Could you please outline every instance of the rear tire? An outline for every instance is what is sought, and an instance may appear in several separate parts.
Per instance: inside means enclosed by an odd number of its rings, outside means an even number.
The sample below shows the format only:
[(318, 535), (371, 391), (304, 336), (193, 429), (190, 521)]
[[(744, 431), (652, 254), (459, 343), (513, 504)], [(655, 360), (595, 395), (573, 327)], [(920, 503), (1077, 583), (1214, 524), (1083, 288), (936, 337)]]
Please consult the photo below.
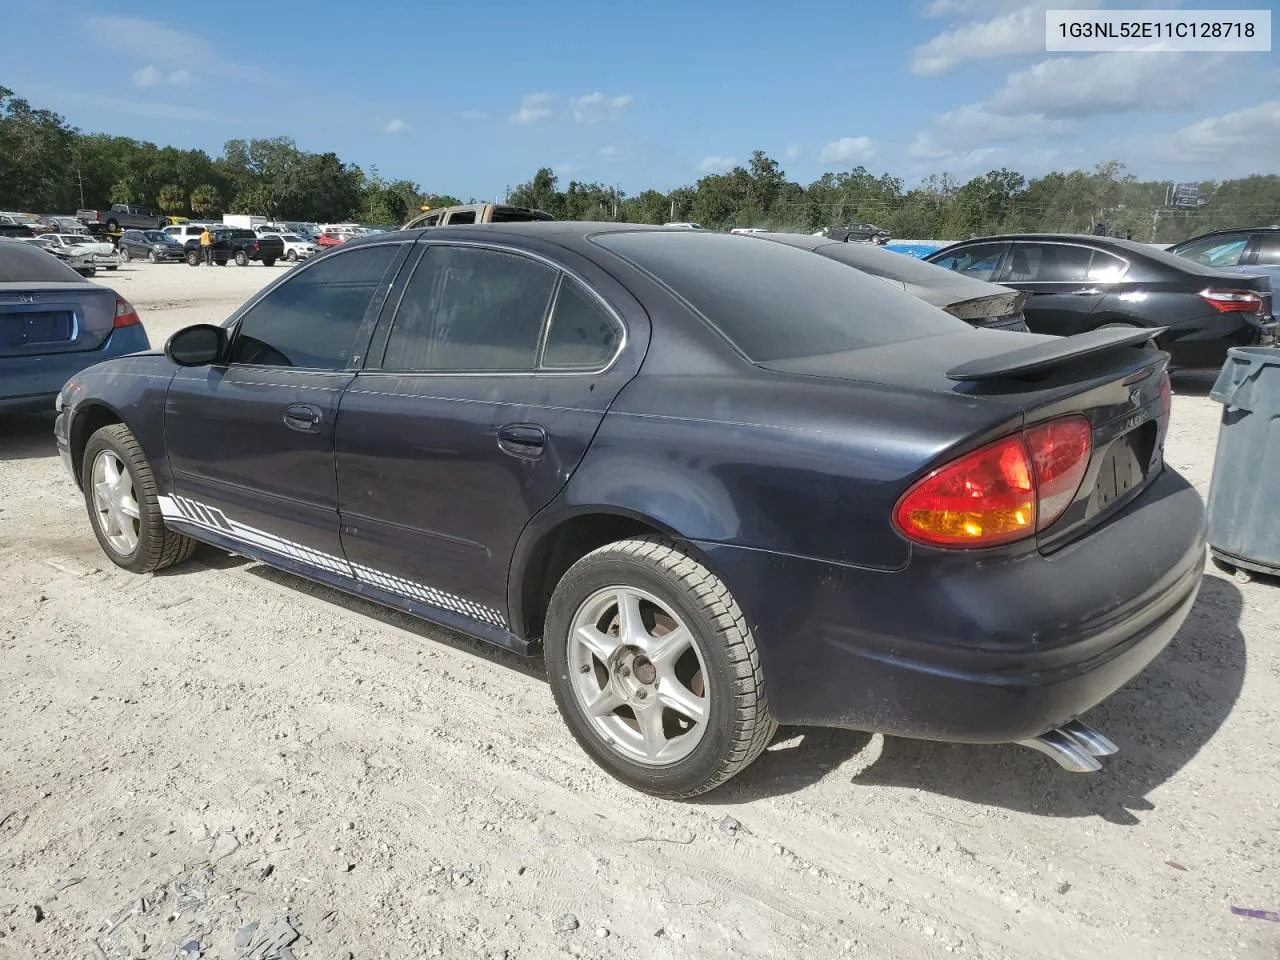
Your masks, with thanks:
[[(687, 799), (716, 788), (749, 766), (767, 746), (778, 727), (770, 715), (759, 656), (743, 613), (725, 585), (680, 544), (657, 536), (620, 541), (597, 549), (572, 565), (555, 588), (547, 614), (544, 642), (546, 666), (556, 703), (573, 736), (593, 760), (616, 778), (638, 790), (669, 799)], [(604, 642), (596, 648), (579, 638), (583, 633)], [(623, 622), (623, 606), (634, 613)]]
[(228, 261), (225, 259), (220, 259), (215, 261), (217, 266), (224, 267), (227, 265)]
[(119, 567), (137, 573), (149, 573), (188, 559), (196, 547), (196, 541), (168, 529), (161, 514), (154, 476), (140, 445), (126, 425), (118, 423), (101, 428), (90, 437), (82, 461), (82, 485), (91, 524), (104, 553)]
[(237, 265), (242, 267), (248, 265), (249, 259), (244, 250), (239, 250), (234, 253), (234, 258)]
[(269, 267), (273, 266), (276, 261), (274, 257), (269, 259), (264, 259), (262, 262), (264, 266)]

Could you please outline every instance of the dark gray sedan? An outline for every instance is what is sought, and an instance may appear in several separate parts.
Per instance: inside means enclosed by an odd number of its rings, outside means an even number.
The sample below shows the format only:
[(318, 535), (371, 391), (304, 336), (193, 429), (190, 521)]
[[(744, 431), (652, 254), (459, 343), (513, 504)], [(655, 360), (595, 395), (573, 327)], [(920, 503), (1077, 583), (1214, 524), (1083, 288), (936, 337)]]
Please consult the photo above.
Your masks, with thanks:
[(779, 233), (757, 233), (750, 236), (811, 251), (845, 264), (885, 281), (973, 326), (1021, 332), (1029, 332), (1022, 310), (1026, 294), (1010, 288), (965, 276), (903, 254), (885, 250), (872, 244), (844, 242), (826, 237)]

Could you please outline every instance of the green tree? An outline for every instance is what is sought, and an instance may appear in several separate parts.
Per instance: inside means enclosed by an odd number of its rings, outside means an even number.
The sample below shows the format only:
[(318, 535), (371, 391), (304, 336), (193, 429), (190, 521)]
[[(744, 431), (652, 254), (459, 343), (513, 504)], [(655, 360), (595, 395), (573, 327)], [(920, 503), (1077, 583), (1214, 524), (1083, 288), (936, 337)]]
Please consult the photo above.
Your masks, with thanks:
[(132, 184), (127, 180), (122, 179), (113, 184), (110, 191), (109, 199), (112, 204), (129, 204), (134, 202), (134, 190)]
[(214, 217), (223, 211), (223, 200), (217, 188), (210, 184), (204, 184), (195, 188), (190, 195), (190, 207), (195, 215), (202, 218)]
[(161, 211), (168, 214), (179, 215), (184, 213), (187, 208), (187, 201), (186, 196), (180, 184), (168, 184), (161, 188), (157, 195), (156, 204)]

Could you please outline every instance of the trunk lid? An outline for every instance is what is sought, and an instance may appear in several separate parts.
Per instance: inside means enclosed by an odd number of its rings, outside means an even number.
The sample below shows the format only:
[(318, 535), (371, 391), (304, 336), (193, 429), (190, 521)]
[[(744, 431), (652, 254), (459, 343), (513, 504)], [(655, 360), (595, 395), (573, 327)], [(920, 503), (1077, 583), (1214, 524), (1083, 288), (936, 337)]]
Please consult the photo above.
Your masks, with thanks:
[(110, 334), (115, 322), (116, 294), (108, 288), (86, 283), (53, 282), (27, 285), (16, 283), (0, 283), (0, 357), (16, 357), (85, 351), (99, 348)]
[[(1068, 338), (982, 329), (829, 355), (762, 363), (762, 367), (786, 374), (854, 380), (953, 395), (960, 402), (1021, 412), (1023, 427), (1070, 414), (1084, 415), (1091, 427), (1092, 448), (1086, 473), (1070, 505), (1055, 523), (1038, 534), (1038, 549), (1048, 554), (1083, 535), (1140, 493), (1163, 468), (1163, 446), (1168, 424), (1168, 410), (1163, 391), (1168, 355), (1142, 343), (1161, 331), (1099, 331)], [(966, 439), (926, 466), (927, 472), (995, 438), (986, 433)]]

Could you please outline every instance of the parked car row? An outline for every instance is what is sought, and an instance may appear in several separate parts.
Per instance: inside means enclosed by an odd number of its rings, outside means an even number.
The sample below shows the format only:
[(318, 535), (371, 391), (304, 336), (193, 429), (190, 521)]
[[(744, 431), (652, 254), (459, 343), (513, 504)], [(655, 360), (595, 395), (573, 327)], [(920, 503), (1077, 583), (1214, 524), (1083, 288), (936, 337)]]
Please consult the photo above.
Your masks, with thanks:
[[(1230, 346), (1275, 344), (1277, 332), (1271, 278), (1261, 273), (1213, 265), (1212, 252), (1222, 248), (1219, 239), (1198, 238), (1167, 252), (1132, 240), (1092, 235), (1021, 234), (976, 238), (947, 246), (924, 258), (927, 262), (978, 280), (993, 282), (1027, 294), (1023, 311), (1030, 331), (1067, 337), (1097, 329), (1153, 330), (1177, 368), (1221, 367)], [(1232, 247), (1255, 256), (1262, 246), (1247, 235), (1243, 240), (1231, 240)]]

